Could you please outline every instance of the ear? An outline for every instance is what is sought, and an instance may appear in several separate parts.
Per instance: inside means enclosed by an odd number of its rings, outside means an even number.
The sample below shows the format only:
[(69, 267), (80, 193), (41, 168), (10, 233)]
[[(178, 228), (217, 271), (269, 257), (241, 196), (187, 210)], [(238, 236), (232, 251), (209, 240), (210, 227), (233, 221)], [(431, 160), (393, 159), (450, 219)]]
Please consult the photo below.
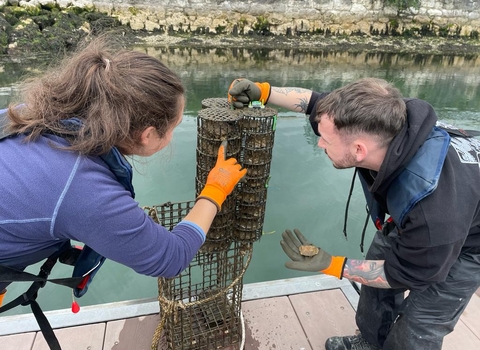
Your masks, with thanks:
[(354, 147), (354, 154), (357, 162), (362, 162), (367, 156), (369, 152), (368, 148), (366, 144), (360, 140), (357, 140), (353, 143)]
[(155, 129), (153, 126), (149, 126), (141, 133), (140, 138), (140, 144), (143, 146), (148, 146), (150, 143), (153, 137), (156, 137)]

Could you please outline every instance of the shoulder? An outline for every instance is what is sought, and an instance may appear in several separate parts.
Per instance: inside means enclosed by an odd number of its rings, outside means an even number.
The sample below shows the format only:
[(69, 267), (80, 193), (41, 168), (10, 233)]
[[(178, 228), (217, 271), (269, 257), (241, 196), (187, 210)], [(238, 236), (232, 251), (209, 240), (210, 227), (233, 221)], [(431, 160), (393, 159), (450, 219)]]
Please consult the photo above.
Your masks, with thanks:
[(312, 93), (310, 99), (309, 104), (305, 113), (305, 114), (309, 115), (316, 112), (316, 106), (317, 102), (325, 97), (330, 93), (328, 92), (320, 92), (312, 91)]

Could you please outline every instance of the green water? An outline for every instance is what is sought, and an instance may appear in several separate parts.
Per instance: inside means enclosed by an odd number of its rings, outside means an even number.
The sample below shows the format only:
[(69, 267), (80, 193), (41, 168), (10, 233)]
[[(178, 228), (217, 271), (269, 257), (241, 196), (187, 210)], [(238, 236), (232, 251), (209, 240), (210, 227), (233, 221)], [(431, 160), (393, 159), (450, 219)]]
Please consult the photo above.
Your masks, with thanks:
[[(246, 77), (256, 81), (268, 81), (275, 86), (299, 86), (320, 91), (328, 91), (360, 78), (370, 76), (386, 79), (394, 83), (405, 96), (425, 99), (435, 107), (440, 118), (463, 127), (480, 129), (480, 57), (441, 56), (312, 52), (289, 50), (255, 50), (206, 49), (202, 50), (138, 48), (160, 59), (180, 75), (188, 91), (184, 120), (175, 131), (172, 144), (159, 154), (150, 159), (136, 160), (134, 181), (139, 205), (143, 206), (192, 200), (195, 193), (196, 116), (204, 98), (225, 97), (230, 82), (236, 77)], [(244, 278), (244, 283), (249, 283), (309, 275), (286, 269), (283, 264), (287, 260), (279, 244), (281, 233), (286, 228), (298, 228), (313, 242), (333, 254), (361, 258), (360, 236), (365, 218), (365, 205), (358, 182), (353, 195), (348, 220), (348, 241), (343, 234), (344, 210), (353, 170), (335, 170), (325, 154), (316, 147), (316, 138), (303, 115), (279, 109), (272, 162), (264, 227), (265, 235), (254, 245), (253, 258)], [(157, 279), (139, 275), (125, 267), (107, 260), (86, 295), (78, 300), (81, 306), (101, 303), (142, 298), (157, 297)], [(0, 108), (6, 106), (19, 78), (39, 66), (35, 62), (5, 64), (0, 71)], [(71, 290), (48, 284), (40, 293), (38, 300), (44, 310), (70, 308)], [(27, 284), (18, 284), (9, 288), (6, 302), (26, 290)], [(59, 265), (52, 276), (64, 276), (71, 272), (68, 268)], [(367, 248), (375, 229), (371, 225), (367, 228), (365, 243)], [(30, 312), (28, 308), (20, 308), (7, 314)], [(28, 270), (37, 272), (37, 266)]]

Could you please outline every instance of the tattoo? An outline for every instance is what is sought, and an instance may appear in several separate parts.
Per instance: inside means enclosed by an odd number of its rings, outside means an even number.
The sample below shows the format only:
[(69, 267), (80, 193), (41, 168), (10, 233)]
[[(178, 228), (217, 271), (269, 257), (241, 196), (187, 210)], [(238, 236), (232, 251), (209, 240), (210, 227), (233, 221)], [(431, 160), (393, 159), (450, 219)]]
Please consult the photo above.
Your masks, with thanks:
[[(272, 90), (278, 94), (283, 95), (287, 97), (292, 101), (290, 106), (287, 108), (293, 111), (304, 113), (306, 112), (308, 106), (309, 100), (311, 94), (311, 90), (306, 89), (297, 87), (272, 87)], [(296, 100), (300, 101), (297, 104), (292, 102)]]
[(300, 94), (305, 92), (308, 91), (307, 89), (295, 87), (285, 87), (281, 88), (277, 87), (275, 87), (271, 89), (273, 89), (278, 93), (280, 94), (287, 95), (292, 92), (295, 92)]
[(387, 289), (391, 287), (387, 281), (385, 276), (384, 265), (385, 260), (353, 260), (347, 259), (343, 273), (343, 277), (348, 279), (371, 287), (382, 288)]
[(304, 113), (306, 112), (308, 106), (308, 102), (306, 98), (301, 98), (299, 103), (294, 105), (295, 106), (295, 110)]

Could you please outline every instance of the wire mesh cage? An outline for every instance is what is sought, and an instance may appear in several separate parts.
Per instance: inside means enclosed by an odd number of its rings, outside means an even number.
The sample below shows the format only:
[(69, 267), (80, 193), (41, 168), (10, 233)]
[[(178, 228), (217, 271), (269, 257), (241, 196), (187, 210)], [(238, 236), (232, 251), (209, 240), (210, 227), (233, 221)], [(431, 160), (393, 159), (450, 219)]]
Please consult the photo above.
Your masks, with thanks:
[[(209, 173), (215, 165), (217, 160), (219, 147), (223, 141), (227, 141), (226, 156), (228, 158), (233, 157), (238, 159), (241, 149), (241, 130), (238, 122), (241, 117), (241, 113), (225, 108), (213, 106), (199, 111), (197, 121), (197, 149), (196, 153), (197, 161), (196, 192), (197, 197), (205, 185)], [(235, 217), (236, 205), (234, 192), (224, 201), (221, 210), (214, 219), (208, 232), (206, 241), (201, 250), (203, 252), (214, 252), (228, 249), (230, 247), (232, 231), (232, 223)]]
[[(197, 162), (196, 193), (197, 197), (205, 185), (209, 171), (215, 166), (221, 141), (228, 140), (227, 157), (235, 157), (243, 167), (247, 168), (247, 175), (228, 198), (235, 198), (235, 210), (223, 207), (209, 232), (206, 249), (218, 249), (227, 246), (226, 237), (245, 242), (253, 242), (261, 238), (263, 230), (263, 225), (267, 194), (268, 183), (270, 179), (270, 169), (276, 124), (277, 112), (274, 108), (246, 108), (238, 110), (232, 110), (227, 99), (212, 98), (201, 101), (203, 109), (199, 111), (197, 122)], [(223, 225), (225, 221), (232, 219), (233, 225), (227, 226)]]
[[(161, 338), (167, 350), (196, 350), (227, 349), (241, 341), (241, 305), (243, 282), (243, 276), (251, 260), (253, 243), (262, 236), (266, 204), (277, 112), (272, 108), (232, 110), (226, 99), (213, 99), (204, 99), (197, 120), (197, 163), (195, 189), (197, 198), (205, 185), (209, 173), (216, 163), (220, 146), (223, 141), (227, 140), (226, 158), (235, 157), (247, 170), (247, 174), (243, 180), (227, 198), (210, 226), (205, 242), (188, 267), (179, 275), (174, 278), (158, 278), (158, 288), (161, 320), (155, 332), (152, 342), (152, 349), (157, 349)], [(175, 203), (169, 202), (144, 209), (153, 220), (171, 230), (185, 217), (194, 205), (195, 201)]]
[(231, 106), (227, 98), (221, 98), (217, 97), (215, 98), (209, 98), (203, 99), (201, 103), (203, 109), (204, 108), (208, 108), (215, 107), (227, 109), (231, 109)]
[[(189, 350), (196, 349), (200, 350), (223, 349), (240, 342), (242, 337), (241, 308), (243, 281), (243, 276), (250, 262), (252, 251), (252, 245), (247, 243), (233, 242), (227, 249), (210, 252), (199, 251), (187, 269), (174, 278), (158, 278), (158, 291), (161, 316), (161, 320), (156, 330), (152, 344), (152, 349), (157, 349), (162, 338), (167, 350)], [(145, 208), (150, 216), (157, 222), (163, 225), (174, 226), (183, 218), (194, 205), (194, 201), (174, 203), (169, 202), (164, 204)]]
[(243, 275), (246, 269), (248, 261), (251, 255), (251, 247), (242, 245), (237, 242), (232, 245), (230, 249), (214, 253), (202, 253), (198, 254), (187, 270), (175, 279), (159, 279), (159, 295), (164, 295), (163, 309), (167, 309), (169, 300), (182, 300), (184, 305), (170, 314), (166, 329), (166, 339), (173, 349), (221, 349), (239, 343), (241, 339), (241, 305), (243, 282)]
[(171, 231), (183, 218), (191, 209), (194, 205), (196, 201), (187, 201), (175, 203), (169, 202), (163, 203), (165, 204), (144, 207), (144, 209), (147, 213), (153, 220), (155, 222), (160, 224), (166, 228)]
[(241, 149), (241, 132), (239, 120), (242, 116), (238, 111), (217, 107), (211, 107), (199, 111), (197, 121), (197, 149), (196, 153), (197, 167), (196, 195), (198, 195), (205, 185), (208, 174), (215, 165), (217, 160), (219, 147), (223, 141), (227, 141), (226, 158), (233, 157), (238, 159)]
[(265, 210), (267, 199), (267, 191), (270, 178), (270, 167), (272, 159), (273, 147), (277, 116), (277, 111), (272, 108), (244, 108), (242, 111), (242, 118), (240, 121), (242, 144), (239, 160), (242, 165), (248, 170), (244, 180), (238, 185), (237, 206), (232, 237), (235, 241), (253, 242), (259, 240), (262, 235)]
[[(242, 117), (241, 122), (242, 131), (246, 134), (254, 134), (257, 136), (260, 134), (268, 134), (274, 132), (276, 128), (277, 117), (277, 110), (273, 108), (269, 107), (263, 108), (245, 108), (241, 109), (242, 113)], [(273, 139), (272, 142), (265, 146), (273, 146)]]

